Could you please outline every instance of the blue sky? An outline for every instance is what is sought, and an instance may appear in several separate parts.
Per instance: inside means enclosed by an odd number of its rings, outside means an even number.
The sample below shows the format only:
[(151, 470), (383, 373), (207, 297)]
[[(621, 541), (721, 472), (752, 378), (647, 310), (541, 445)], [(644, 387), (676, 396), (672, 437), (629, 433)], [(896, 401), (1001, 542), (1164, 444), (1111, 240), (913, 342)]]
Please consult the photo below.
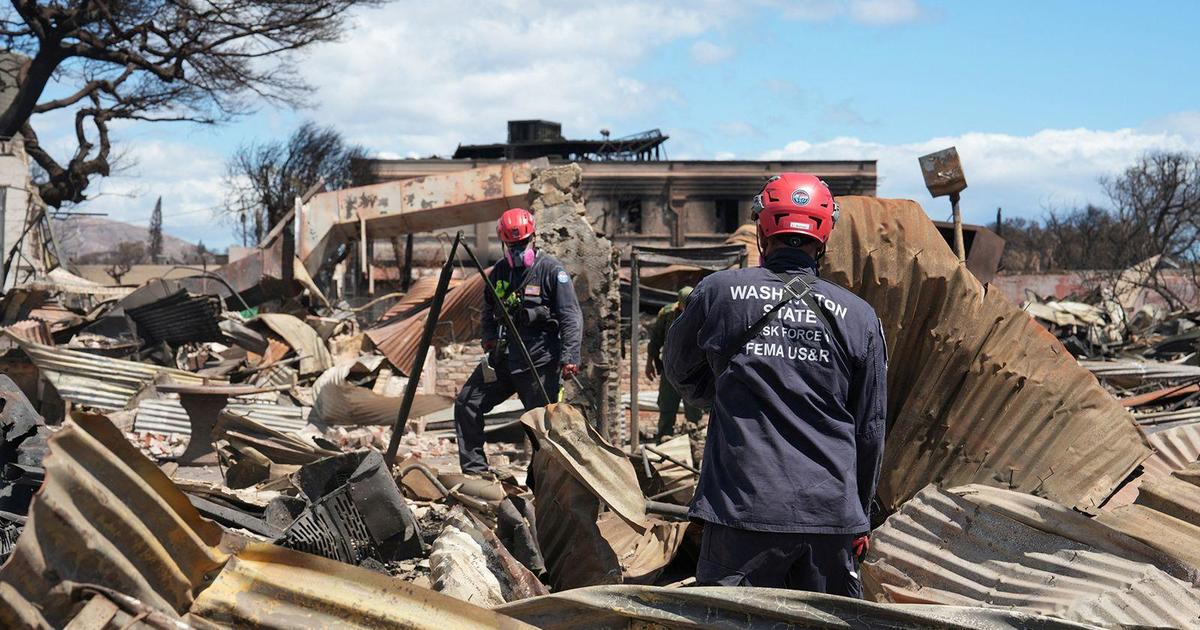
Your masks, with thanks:
[[(657, 127), (672, 135), (666, 147), (670, 158), (879, 159), (880, 195), (917, 199), (938, 219), (949, 213), (945, 200), (931, 200), (921, 184), (915, 157), (953, 144), (959, 147), (970, 186), (962, 198), (968, 221), (987, 222), (1001, 205), (1008, 216), (1038, 217), (1047, 208), (1105, 201), (1096, 179), (1116, 173), (1147, 150), (1200, 151), (1200, 85), (1190, 79), (1200, 48), (1193, 30), (1200, 21), (1200, 2), (942, 2), (910, 0), (830, 0), (723, 2), (610, 1), (605, 3), (510, 1), (484, 4), (464, 1), (429, 3), (400, 1), (355, 15), (355, 29), (340, 42), (313, 49), (303, 61), (304, 75), (315, 86), (310, 108), (298, 112), (265, 108), (253, 116), (219, 128), (142, 123), (121, 127), (115, 137), (132, 161), (128, 170), (100, 185), (98, 197), (80, 209), (108, 212), (112, 218), (145, 224), (157, 195), (164, 195), (165, 229), (175, 235), (221, 247), (233, 241), (232, 230), (213, 213), (222, 204), (224, 161), (240, 143), (285, 137), (305, 117), (335, 126), (379, 156), (396, 157), (451, 153), (457, 144), (502, 140), (508, 118), (559, 119), (569, 137), (594, 137), (603, 126), (620, 135)], [(64, 143), (71, 130), (58, 118), (33, 121), (44, 139)]]

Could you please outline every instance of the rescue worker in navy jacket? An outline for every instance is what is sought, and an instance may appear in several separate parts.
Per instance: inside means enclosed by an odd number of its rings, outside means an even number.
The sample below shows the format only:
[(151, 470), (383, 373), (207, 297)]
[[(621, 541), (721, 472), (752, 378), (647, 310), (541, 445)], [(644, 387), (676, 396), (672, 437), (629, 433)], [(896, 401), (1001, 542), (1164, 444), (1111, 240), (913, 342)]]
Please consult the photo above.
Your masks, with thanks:
[(855, 597), (863, 596), (856, 561), (868, 548), (869, 514), (882, 460), (886, 411), (886, 345), (874, 309), (846, 289), (816, 277), (817, 266), (839, 210), (825, 183), (810, 174), (784, 173), (769, 180), (753, 203), (762, 267), (718, 272), (701, 281), (667, 335), (665, 373), (687, 402), (711, 409), (700, 479), (688, 516), (705, 523), (697, 575), (698, 583), (792, 588)]
[[(492, 268), (489, 277), (496, 290), (496, 295), (486, 295), (482, 318), (482, 345), (487, 354), (464, 384), (455, 402), (454, 414), (461, 469), (465, 472), (482, 473), (488, 470), (484, 446), (484, 415), (516, 392), (527, 411), (555, 401), (560, 387), (560, 378), (572, 378), (579, 370), (582, 329), (582, 316), (570, 276), (559, 261), (535, 250), (532, 243), (535, 231), (533, 216), (523, 208), (506, 210), (497, 223), (497, 233), (505, 248), (505, 257)], [(532, 359), (536, 373), (531, 372), (517, 344), (510, 337), (496, 308), (504, 308), (509, 312)], [(535, 379), (539, 379), (550, 401), (544, 399)]]

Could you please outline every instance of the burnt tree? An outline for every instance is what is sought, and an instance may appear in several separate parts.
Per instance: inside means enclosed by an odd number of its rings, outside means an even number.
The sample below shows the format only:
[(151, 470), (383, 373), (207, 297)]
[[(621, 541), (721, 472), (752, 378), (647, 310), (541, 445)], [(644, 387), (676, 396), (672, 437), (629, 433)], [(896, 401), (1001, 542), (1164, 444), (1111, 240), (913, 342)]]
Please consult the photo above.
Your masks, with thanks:
[(333, 127), (322, 127), (312, 122), (305, 122), (286, 140), (241, 145), (227, 163), (225, 209), (233, 218), (244, 244), (257, 244), (294, 205), (295, 198), (302, 196), (308, 188), (322, 181), (329, 190), (349, 187), (355, 179), (354, 164), (367, 153), (361, 146), (350, 144)]
[[(0, 113), (0, 139), (22, 135), (27, 153), (40, 170), (36, 186), (43, 200), (52, 207), (83, 201), (90, 179), (109, 175), (114, 157), (109, 125), (117, 120), (219, 122), (247, 113), (262, 103), (298, 105), (310, 88), (298, 76), (295, 53), (314, 44), (335, 40), (344, 30), (347, 11), (356, 6), (380, 4), (382, 0), (102, 0), (13, 0), (10, 7), (0, 9), (0, 39), (7, 51), (24, 56), (3, 66), (5, 86), (14, 91), (12, 100)], [(59, 110), (72, 110), (76, 147), (72, 155), (56, 156), (40, 144), (31, 117)]]

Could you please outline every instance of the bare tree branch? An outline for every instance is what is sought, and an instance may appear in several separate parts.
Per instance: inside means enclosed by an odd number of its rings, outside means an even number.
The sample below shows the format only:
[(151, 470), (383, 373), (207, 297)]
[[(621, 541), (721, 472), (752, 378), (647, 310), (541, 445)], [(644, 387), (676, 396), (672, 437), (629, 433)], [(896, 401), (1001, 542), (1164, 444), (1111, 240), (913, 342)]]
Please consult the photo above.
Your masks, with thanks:
[[(316, 44), (335, 40), (344, 32), (349, 9), (380, 4), (386, 0), (88, 0), (12, 0), (10, 7), (0, 9), (0, 37), (10, 51), (26, 54), (29, 58), (0, 77), (17, 88), (14, 100), (0, 112), (0, 137), (9, 138), (23, 130), (28, 153), (47, 176), (38, 183), (43, 199), (52, 206), (83, 200), (90, 178), (107, 175), (110, 146), (108, 123), (114, 120), (221, 122), (249, 112), (264, 102), (298, 106), (310, 90), (297, 73), (295, 53)], [(39, 145), (29, 120), (33, 115), (74, 107), (78, 150), (65, 164)], [(51, 80), (76, 86), (69, 95), (41, 100)]]

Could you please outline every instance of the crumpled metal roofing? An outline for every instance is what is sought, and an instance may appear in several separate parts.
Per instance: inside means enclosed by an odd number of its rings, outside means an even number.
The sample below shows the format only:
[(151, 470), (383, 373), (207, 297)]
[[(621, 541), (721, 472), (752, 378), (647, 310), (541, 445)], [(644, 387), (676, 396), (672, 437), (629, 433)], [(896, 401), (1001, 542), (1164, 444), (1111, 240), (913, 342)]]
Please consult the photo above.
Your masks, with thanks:
[(1031, 613), (959, 606), (883, 604), (811, 592), (751, 587), (708, 587), (674, 588), (622, 585), (610, 585), (575, 589), (498, 606), (496, 610), (546, 630), (574, 630), (578, 628), (741, 628), (750, 630), (790, 628), (903, 629), (1005, 630), (1016, 628), (1045, 630), (1095, 627)]
[(647, 524), (646, 505), (632, 463), (624, 452), (608, 443), (592, 426), (578, 409), (567, 403), (555, 403), (531, 410), (521, 417), (521, 422), (531, 429), (539, 442), (539, 446), (564, 465), (569, 474), (575, 478), (640, 533), (645, 530)]
[(1184, 521), (1144, 505), (1134, 504), (1104, 511), (1097, 516), (1097, 520), (1164, 553), (1174, 555), (1200, 573), (1200, 525)]
[(533, 627), (506, 616), (388, 576), (336, 561), (256, 542), (232, 557), (211, 585), (198, 594), (189, 616), (238, 628), (263, 628), (285, 630), (300, 628), (409, 628), (435, 630), (470, 628), (524, 629)]
[[(172, 381), (183, 384), (201, 384), (206, 379), (191, 372), (144, 363), (110, 358), (55, 346), (48, 346), (17, 338), (17, 342), (63, 399), (73, 403), (105, 411), (123, 410), (140, 389), (160, 375), (168, 376)], [(219, 379), (208, 379), (211, 384), (226, 383)]]
[(333, 361), (325, 342), (313, 328), (295, 316), (284, 313), (263, 313), (256, 318), (281, 337), (290, 345), (295, 353), (301, 356), (299, 368), (301, 374), (319, 373), (333, 366)]
[[(138, 402), (134, 424), (134, 430), (158, 433), (171, 433), (191, 436), (191, 425), (188, 415), (177, 397), (172, 398), (147, 398)], [(288, 406), (265, 402), (238, 402), (232, 401), (223, 409), (227, 412), (245, 417), (264, 426), (283, 432), (298, 432), (307, 425), (303, 408), (296, 406)]]
[(1086, 360), (1078, 362), (1099, 378), (1119, 380), (1123, 382), (1137, 383), (1149, 380), (1153, 380), (1200, 377), (1200, 366), (1147, 361), (1123, 360), (1111, 361)]
[(53, 347), (54, 343), (49, 324), (43, 321), (30, 319), (18, 322), (3, 328), (8, 333), (13, 337)]
[[(135, 598), (153, 608), (179, 615), (191, 606), (197, 585), (210, 581), (228, 557), (220, 548), (222, 528), (204, 519), (151, 461), (140, 454), (110, 423), (96, 416), (68, 423), (50, 439), (50, 453), (45, 459), (46, 479), (31, 505), (24, 531), (10, 560), (0, 570), (0, 622), (6, 627), (63, 627), (70, 619), (71, 603), (83, 598), (79, 585), (98, 584)], [(67, 581), (77, 586), (65, 588)]]
[(1195, 572), (1184, 563), (1070, 509), (1031, 495), (975, 485), (945, 490), (929, 485), (872, 533), (872, 550), (861, 571), (868, 595), (880, 601), (935, 603), (1007, 608), (1016, 607), (1101, 626), (1130, 625), (1190, 627), (1200, 623), (1200, 591), (1190, 582)]
[[(1177, 473), (1147, 480), (1139, 489), (1136, 503), (1189, 523), (1200, 523), (1200, 487), (1186, 480)], [(1200, 466), (1196, 466), (1195, 470), (1200, 471)]]
[(1200, 422), (1161, 429), (1150, 427), (1146, 429), (1148, 442), (1156, 452), (1142, 463), (1148, 475), (1164, 475), (1176, 470), (1181, 470), (1200, 460)]
[(886, 508), (892, 511), (930, 482), (946, 485), (984, 483), (1037, 494), (1085, 511), (1094, 511), (1150, 452), (1128, 412), (1047, 331), (996, 291), (984, 286), (955, 257), (931, 221), (914, 201), (859, 197), (840, 197), (841, 218), (832, 235), (822, 267), (822, 276), (851, 290), (871, 304), (881, 318), (889, 348), (889, 430), (878, 493)]
[(225, 337), (218, 325), (222, 309), (222, 299), (214, 295), (194, 295), (182, 289), (155, 301), (134, 307), (126, 306), (124, 311), (137, 324), (138, 334), (150, 344), (165, 342), (174, 346), (189, 342), (224, 341)]
[[(435, 332), (434, 345), (443, 345), (480, 338), (480, 316), (484, 303), (485, 286), (481, 277), (475, 272), (446, 293)], [(421, 311), (404, 319), (367, 330), (365, 333), (380, 352), (384, 354), (395, 368), (405, 375), (410, 374), (427, 317), (427, 311)]]
[(520, 621), (368, 570), (267, 544), (245, 542), (202, 517), (173, 483), (101, 416), (70, 421), (51, 438), (44, 485), (31, 506), (27, 525), (10, 560), (0, 570), (0, 624), (5, 627), (60, 628), (70, 622), (74, 603), (88, 598), (87, 586), (96, 584), (132, 598), (168, 617), (200, 625), (208, 622), (240, 627), (286, 628), (309, 627), (384, 628), (528, 628)]
[[(397, 317), (402, 317), (412, 314), (414, 310), (424, 307), (432, 300), (439, 279), (437, 275), (419, 277), (413, 281), (408, 291), (398, 300), (387, 309), (383, 315), (379, 317), (378, 322), (386, 322)], [(450, 285), (451, 289), (462, 281), (452, 280)]]

